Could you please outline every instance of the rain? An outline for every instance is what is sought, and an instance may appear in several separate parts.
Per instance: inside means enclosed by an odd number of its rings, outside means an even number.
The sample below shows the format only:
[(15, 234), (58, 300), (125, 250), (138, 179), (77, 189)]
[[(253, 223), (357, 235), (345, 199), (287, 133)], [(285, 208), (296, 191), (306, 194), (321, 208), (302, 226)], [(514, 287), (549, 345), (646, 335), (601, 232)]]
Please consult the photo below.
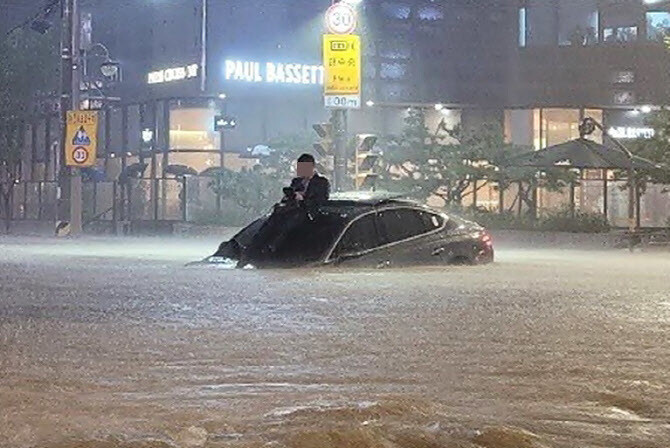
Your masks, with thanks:
[(0, 448), (664, 448), (670, 446), (670, 288), (670, 143), (670, 2), (663, 0), (0, 0)]

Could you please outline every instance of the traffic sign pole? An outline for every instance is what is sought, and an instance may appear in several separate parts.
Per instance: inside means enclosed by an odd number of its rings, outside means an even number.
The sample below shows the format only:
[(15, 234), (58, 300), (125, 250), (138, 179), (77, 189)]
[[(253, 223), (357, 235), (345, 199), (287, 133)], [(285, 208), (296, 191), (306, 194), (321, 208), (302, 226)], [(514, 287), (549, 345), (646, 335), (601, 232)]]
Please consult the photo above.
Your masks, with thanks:
[(78, 110), (80, 105), (80, 18), (78, 6), (78, 0), (60, 0), (63, 21), (61, 35), (61, 100), (60, 104), (61, 120), (61, 133), (59, 165), (59, 197), (60, 204), (58, 214), (60, 223), (69, 222), (69, 234), (78, 235), (82, 230), (82, 193), (81, 176), (78, 168), (68, 166), (67, 160), (68, 156), (68, 110)]
[[(80, 28), (81, 22), (78, 4), (78, 0), (72, 0), (72, 49), (73, 53), (72, 76), (72, 110), (76, 111), (80, 109), (80, 84), (81, 78), (80, 63), (80, 36), (81, 38)], [(82, 220), (83, 210), (82, 179), (79, 167), (70, 167), (70, 235), (76, 236), (82, 233), (83, 229), (83, 224)]]
[(328, 34), (323, 35), (323, 63), (325, 72), (324, 85), (324, 105), (331, 110), (331, 121), (333, 125), (334, 143), (334, 183), (336, 191), (341, 191), (346, 188), (347, 170), (347, 152), (346, 148), (347, 122), (347, 110), (361, 108), (361, 58), (360, 37), (354, 33), (357, 25), (356, 11), (349, 5), (343, 2), (333, 3), (326, 13), (325, 22)]

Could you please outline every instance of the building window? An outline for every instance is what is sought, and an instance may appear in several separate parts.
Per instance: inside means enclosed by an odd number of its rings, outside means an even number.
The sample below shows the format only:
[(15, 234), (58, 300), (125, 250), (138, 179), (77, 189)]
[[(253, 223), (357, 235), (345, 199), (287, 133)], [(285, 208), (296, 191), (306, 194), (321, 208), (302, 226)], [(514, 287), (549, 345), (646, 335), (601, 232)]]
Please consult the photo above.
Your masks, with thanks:
[(215, 110), (208, 108), (172, 108), (170, 114), (170, 149), (205, 150), (219, 150), (219, 134), (214, 131), (213, 126), (215, 114)]
[(613, 94), (613, 103), (619, 105), (626, 105), (635, 103), (635, 94), (630, 91), (615, 91)]
[(619, 71), (615, 71), (612, 76), (612, 84), (627, 84), (634, 83), (635, 79), (635, 72), (631, 70), (623, 70)]
[(408, 100), (411, 96), (411, 92), (407, 85), (399, 83), (384, 83), (380, 88), (380, 99), (388, 102)]
[(637, 40), (639, 28), (644, 18), (639, 7), (638, 2), (611, 2), (607, 3), (603, 3), (601, 7), (601, 15), (603, 34), (603, 39), (605, 43), (624, 43), (633, 42)]
[(392, 63), (382, 63), (380, 67), (380, 77), (383, 79), (391, 79), (395, 80), (399, 79), (404, 78), (406, 74), (407, 68), (406, 64)]
[(638, 26), (628, 26), (624, 27), (608, 27), (603, 30), (603, 38), (605, 43), (622, 43), (633, 42), (637, 40), (638, 30)]
[(391, 18), (400, 19), (404, 20), (409, 18), (411, 10), (410, 6), (405, 4), (385, 2), (386, 3), (382, 3), (381, 8), (384, 15)]
[(526, 47), (527, 33), (527, 22), (526, 24), (527, 16), (527, 10), (524, 6), (524, 8), (519, 8), (518, 23), (518, 43), (520, 47)]
[(419, 9), (418, 13), (418, 17), (420, 20), (433, 21), (440, 20), (444, 18), (444, 16), (441, 9), (436, 6), (427, 6)]
[(657, 41), (662, 42), (667, 33), (670, 28), (670, 12), (662, 11), (651, 11), (646, 13), (647, 35), (647, 39), (651, 41)]
[(543, 139), (546, 139), (546, 145), (549, 146), (566, 142), (579, 137), (579, 122), (580, 114), (578, 109), (544, 109), (542, 112), (542, 123)]
[(558, 33), (559, 45), (564, 46), (583, 46), (596, 44), (598, 40), (598, 30), (599, 28), (597, 6), (595, 0), (565, 0), (559, 3), (558, 15), (559, 19), (559, 28)]
[(411, 50), (409, 45), (407, 41), (399, 40), (389, 40), (381, 43), (379, 50), (379, 56), (390, 59), (408, 59), (411, 55)]
[(544, 0), (529, 0), (527, 10), (527, 18), (526, 22), (527, 34), (527, 46), (544, 46), (556, 44), (556, 17), (553, 2), (548, 2)]

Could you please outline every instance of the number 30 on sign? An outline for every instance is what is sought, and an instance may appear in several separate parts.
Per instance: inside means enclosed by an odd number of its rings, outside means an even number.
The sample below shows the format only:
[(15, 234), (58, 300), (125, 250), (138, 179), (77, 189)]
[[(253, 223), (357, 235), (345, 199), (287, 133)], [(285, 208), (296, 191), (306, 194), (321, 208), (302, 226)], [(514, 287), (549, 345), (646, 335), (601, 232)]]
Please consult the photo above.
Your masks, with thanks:
[(357, 24), (357, 19), (355, 10), (349, 5), (345, 3), (336, 3), (329, 8), (326, 13), (326, 26), (329, 32), (333, 34), (349, 34), (354, 32)]

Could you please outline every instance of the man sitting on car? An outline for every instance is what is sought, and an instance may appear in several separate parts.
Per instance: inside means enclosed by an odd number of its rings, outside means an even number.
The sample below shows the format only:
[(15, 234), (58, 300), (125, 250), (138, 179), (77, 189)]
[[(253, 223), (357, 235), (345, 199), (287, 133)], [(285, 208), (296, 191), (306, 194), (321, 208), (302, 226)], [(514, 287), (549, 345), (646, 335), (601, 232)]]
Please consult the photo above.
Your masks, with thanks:
[(295, 201), (299, 204), (307, 206), (316, 205), (328, 200), (330, 192), (330, 185), (328, 179), (317, 173), (315, 167), (315, 158), (310, 154), (304, 153), (297, 160), (297, 177), (292, 180), (290, 187), (284, 189), (285, 196), (283, 202), (288, 202)]
[(292, 180), (290, 187), (284, 188), (284, 196), (281, 202), (276, 205), (272, 214), (258, 231), (247, 248), (242, 253), (237, 266), (244, 267), (248, 260), (252, 260), (265, 252), (274, 252), (284, 240), (289, 232), (309, 217), (310, 209), (328, 200), (330, 193), (330, 184), (328, 179), (318, 174), (315, 168), (315, 158), (309, 154), (302, 154), (297, 161), (297, 177)]

